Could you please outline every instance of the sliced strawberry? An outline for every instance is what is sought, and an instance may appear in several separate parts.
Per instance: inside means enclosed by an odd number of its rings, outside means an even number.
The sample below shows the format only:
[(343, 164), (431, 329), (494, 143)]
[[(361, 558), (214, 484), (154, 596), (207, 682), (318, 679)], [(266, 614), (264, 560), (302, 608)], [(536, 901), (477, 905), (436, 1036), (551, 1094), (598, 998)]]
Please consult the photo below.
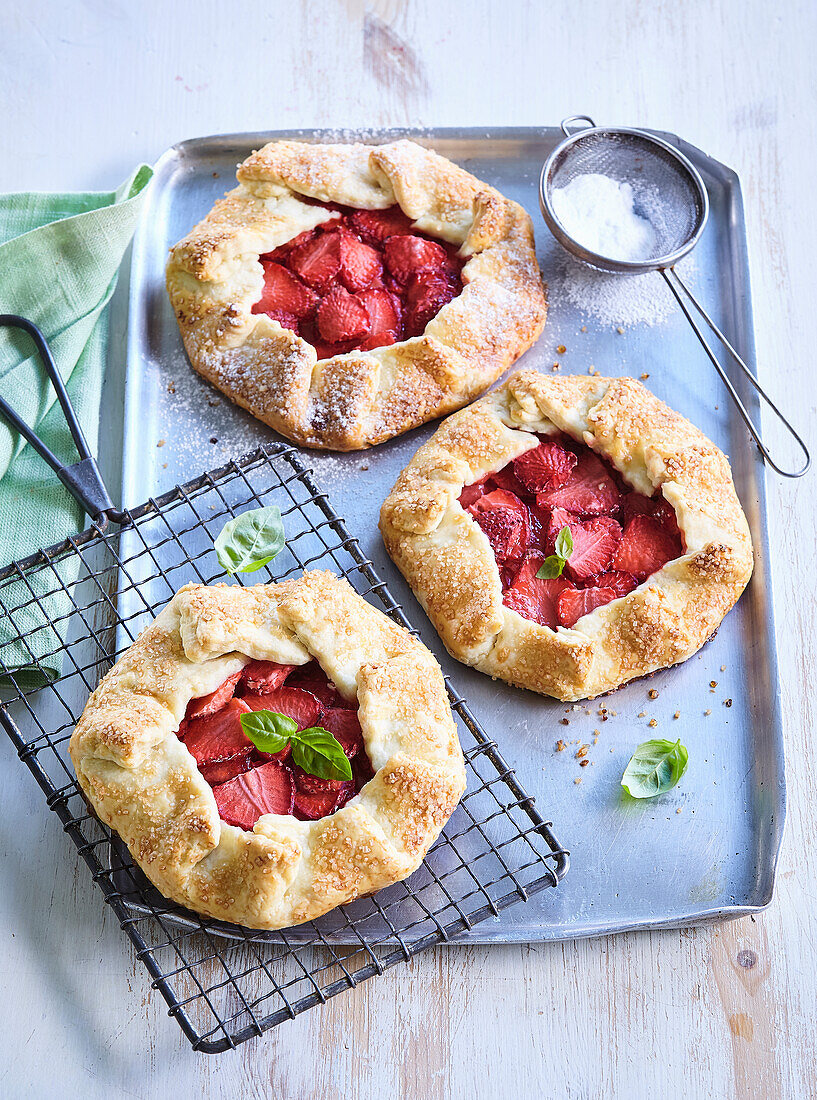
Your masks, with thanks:
[(217, 761), (207, 764), (203, 764), (200, 768), (201, 774), (211, 787), (228, 781), (248, 771), (253, 766), (251, 750), (246, 752), (223, 761)]
[[(451, 280), (433, 272), (422, 272), (410, 278), (405, 292), (405, 329), (407, 337), (421, 335), (428, 323), (439, 313), (440, 309), (455, 297), (458, 291)], [(402, 238), (392, 238), (397, 241)]]
[(464, 486), (462, 491), (458, 499), (460, 504), (464, 509), (468, 509), (473, 504), (488, 491), (490, 478), (484, 478), (477, 482)]
[(319, 725), (323, 710), (321, 703), (312, 693), (302, 688), (288, 685), (264, 694), (248, 694), (243, 696), (241, 700), (252, 711), (265, 710), (286, 715), (296, 722), (299, 730)]
[(243, 670), (241, 677), (243, 682), (250, 693), (264, 693), (274, 691), (283, 685), (288, 676), (297, 666), (282, 664), (272, 661), (252, 660)]
[(521, 498), (523, 498), (528, 495), (525, 488), (516, 476), (514, 472), (513, 465), (509, 464), (489, 476), (492, 486), (508, 491)]
[(296, 766), (293, 770), (293, 778), (298, 792), (311, 793), (337, 792), (348, 781), (340, 780), (324, 779), (313, 775)]
[(289, 256), (293, 249), (305, 244), (316, 236), (317, 231), (314, 229), (304, 231), (291, 240), (279, 246), (270, 253), (262, 255), (260, 258), (262, 262), (269, 261), (286, 264)]
[(565, 570), (574, 581), (584, 581), (602, 572), (607, 569), (622, 538), (621, 528), (616, 521), (607, 517), (600, 517), (591, 520), (581, 521), (573, 520), (569, 526), (573, 540), (573, 549), (566, 563)]
[(490, 543), (499, 566), (508, 566), (519, 560), (527, 549), (530, 539), (530, 519), (527, 507), (519, 498), (504, 490), (497, 489), (479, 498), (468, 510), (485, 533)]
[(504, 604), (524, 617), (554, 629), (559, 625), (557, 610), (557, 601), (562, 592), (574, 587), (565, 577), (550, 579), (540, 579), (535, 576), (545, 560), (545, 555), (535, 550), (527, 553), (511, 587), (504, 592), (503, 599)]
[(347, 705), (337, 691), (318, 662), (314, 660), (305, 665), (298, 668), (288, 678), (287, 685), (305, 689), (318, 699), (324, 708), (343, 707)]
[(295, 789), (290, 769), (274, 761), (251, 770), (213, 788), (213, 792), (221, 817), (226, 823), (250, 831), (260, 817), (266, 814), (292, 814), (294, 807)]
[(438, 243), (414, 235), (395, 235), (386, 240), (384, 247), (384, 257), (387, 269), (399, 283), (406, 284), (412, 276), (422, 272), (431, 271), (443, 272), (447, 270), (448, 256), (445, 249)]
[(251, 709), (244, 699), (233, 698), (215, 714), (191, 720), (187, 725), (184, 735), (184, 743), (199, 766), (219, 761), (223, 761), (246, 753), (252, 749), (252, 744), (243, 732), (240, 723), (241, 714), (248, 713)]
[(577, 514), (594, 515), (610, 514), (618, 508), (621, 495), (618, 488), (602, 462), (594, 453), (587, 451), (580, 456), (576, 465), (564, 486), (537, 494), (537, 502), (540, 506), (560, 507)]
[(292, 331), (298, 335), (301, 335), (301, 330), (302, 322), (294, 315), (282, 311), (266, 310), (266, 315), (277, 322), (284, 328)]
[(349, 220), (354, 230), (371, 243), (378, 244), (397, 234), (410, 234), (412, 230), (412, 222), (397, 204), (384, 210), (357, 210), (351, 214)]
[(671, 505), (660, 495), (653, 497), (647, 497), (634, 491), (623, 495), (621, 502), (621, 512), (622, 522), (625, 524), (636, 515), (647, 515), (654, 518), (673, 534), (679, 534), (676, 515)]
[(355, 790), (359, 791), (374, 777), (374, 771), (369, 758), (365, 752), (360, 752), (351, 760)]
[(566, 484), (577, 462), (577, 456), (556, 443), (544, 442), (537, 447), (525, 453), (513, 461), (514, 474), (529, 492), (534, 493), (562, 487)]
[(362, 302), (356, 297), (341, 287), (335, 287), (320, 303), (316, 315), (318, 330), (324, 340), (332, 344), (345, 341), (356, 340), (368, 334), (370, 327), (369, 315)]
[(239, 670), (238, 672), (229, 677), (213, 692), (205, 696), (190, 700), (187, 706), (185, 717), (189, 720), (210, 716), (221, 710), (232, 697), (243, 670)]
[(317, 295), (288, 269), (280, 264), (273, 262), (264, 262), (264, 287), (261, 298), (252, 308), (252, 314), (269, 313), (282, 314), (299, 318), (307, 317), (314, 311), (318, 301)]
[(596, 579), (596, 586), (611, 588), (616, 592), (617, 597), (623, 597), (638, 586), (638, 579), (630, 573), (615, 570), (602, 573)]
[(340, 230), (333, 228), (330, 232), (320, 233), (305, 243), (292, 249), (289, 255), (289, 266), (310, 288), (323, 292), (328, 290), (332, 281), (340, 273), (341, 263), (341, 250), (342, 236)]
[(612, 562), (613, 569), (631, 573), (641, 580), (660, 569), (669, 561), (681, 555), (682, 551), (680, 539), (655, 519), (646, 515), (635, 515), (626, 525), (623, 536)]
[(354, 792), (354, 783), (345, 784), (338, 790), (334, 790), (318, 793), (307, 793), (296, 789), (294, 800), (294, 815), (302, 820), (316, 820), (332, 813), (348, 800), (348, 791)]
[(370, 330), (372, 334), (394, 333), (395, 339), (401, 326), (398, 309), (394, 296), (384, 289), (363, 290), (357, 297), (364, 307), (369, 317)]
[(351, 291), (360, 291), (371, 286), (382, 274), (382, 266), (379, 253), (350, 233), (345, 232), (341, 234), (340, 257), (340, 277), (345, 286)]
[(536, 511), (542, 524), (544, 532), (545, 544), (548, 553), (553, 553), (555, 548), (555, 541), (559, 533), (565, 526), (569, 527), (576, 521), (576, 517), (565, 509), (560, 507), (548, 508), (541, 508), (537, 507)]
[(388, 330), (382, 331), (374, 332), (360, 340), (357, 345), (361, 351), (370, 351), (382, 347), (392, 345), (398, 341), (397, 333)]
[(349, 709), (332, 708), (325, 711), (321, 721), (321, 726), (332, 734), (341, 743), (347, 758), (352, 759), (363, 747), (363, 736), (357, 712)]
[(567, 589), (559, 596), (557, 604), (557, 612), (560, 624), (566, 627), (573, 627), (578, 620), (598, 607), (607, 604), (617, 597), (617, 593), (611, 588), (592, 587), (584, 589)]

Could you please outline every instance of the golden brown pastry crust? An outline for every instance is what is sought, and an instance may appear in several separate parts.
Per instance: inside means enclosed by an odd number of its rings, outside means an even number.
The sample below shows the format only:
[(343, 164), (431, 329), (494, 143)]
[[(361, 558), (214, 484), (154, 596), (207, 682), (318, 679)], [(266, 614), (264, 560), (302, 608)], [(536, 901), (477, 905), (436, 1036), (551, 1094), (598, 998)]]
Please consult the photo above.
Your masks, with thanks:
[[(238, 169), (239, 186), (227, 194), (169, 255), (167, 287), (190, 361), (197, 371), (239, 405), (283, 435), (304, 446), (347, 451), (371, 446), (458, 408), (480, 394), (537, 339), (545, 323), (546, 301), (536, 260), (531, 220), (521, 207), (444, 158), (407, 140), (376, 146), (272, 142), (250, 156)], [(463, 292), (440, 310), (421, 336), (367, 352), (355, 351), (318, 362), (314, 346), (266, 315), (250, 313), (263, 291), (263, 271), (258, 257), (333, 216), (329, 210), (303, 202), (301, 196), (368, 210), (398, 204), (420, 230), (461, 246)]]
[[(740, 595), (752, 574), (753, 556), (748, 524), (736, 495), (727, 457), (697, 429), (632, 378), (556, 377), (524, 369), (513, 374), (505, 384), (447, 420), (410, 461), (382, 506), (380, 526), (387, 550), (409, 582), (452, 656), (495, 677), (567, 701), (597, 696), (632, 679), (685, 660), (704, 644)], [(659, 490), (674, 509), (687, 551), (629, 593), (581, 618), (573, 627), (554, 630), (524, 618), (503, 604), (499, 571), (488, 539), (458, 501), (462, 489), (538, 445), (537, 433), (565, 432), (608, 459), (635, 489), (648, 496)]]
[[(254, 587), (190, 585), (183, 587), (104, 678), (90, 698), (70, 741), (70, 753), (83, 791), (101, 819), (119, 833), (143, 871), (165, 896), (201, 913), (254, 928), (273, 929), (301, 923), (410, 875), (417, 867), (453, 811), (465, 787), (463, 757), (439, 665), (422, 644), (359, 597), (348, 583), (329, 573), (311, 572), (296, 580)], [(221, 821), (213, 794), (177, 733), (189, 700), (209, 693), (252, 658), (304, 665), (314, 655), (345, 697), (357, 699), (364, 742), (376, 775), (337, 813), (316, 821), (300, 821), (291, 816), (264, 815), (250, 833)]]

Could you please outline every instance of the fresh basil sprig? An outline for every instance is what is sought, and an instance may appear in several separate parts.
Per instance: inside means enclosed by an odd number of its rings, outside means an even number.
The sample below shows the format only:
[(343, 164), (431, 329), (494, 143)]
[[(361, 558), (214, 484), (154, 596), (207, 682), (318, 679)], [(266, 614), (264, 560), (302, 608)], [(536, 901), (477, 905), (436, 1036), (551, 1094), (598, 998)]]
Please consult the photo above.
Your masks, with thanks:
[(312, 727), (299, 731), (296, 723), (290, 716), (267, 710), (259, 710), (240, 715), (241, 729), (259, 751), (272, 754), (280, 752), (290, 744), (292, 748), (292, 761), (307, 773), (323, 779), (340, 780), (352, 780), (351, 765), (339, 741), (328, 731), (320, 727)]
[(279, 507), (273, 505), (244, 512), (227, 522), (215, 541), (214, 547), (220, 564), (230, 574), (253, 572), (267, 564), (279, 554), (285, 543), (284, 531)]
[(620, 784), (632, 797), (641, 799), (654, 797), (671, 789), (677, 784), (687, 768), (688, 758), (688, 751), (679, 740), (675, 742), (662, 739), (647, 740), (637, 747), (626, 768)]
[(561, 576), (565, 564), (569, 559), (573, 549), (573, 540), (571, 532), (568, 526), (564, 526), (560, 530), (555, 541), (554, 554), (547, 557), (536, 574), (537, 579), (554, 579)]

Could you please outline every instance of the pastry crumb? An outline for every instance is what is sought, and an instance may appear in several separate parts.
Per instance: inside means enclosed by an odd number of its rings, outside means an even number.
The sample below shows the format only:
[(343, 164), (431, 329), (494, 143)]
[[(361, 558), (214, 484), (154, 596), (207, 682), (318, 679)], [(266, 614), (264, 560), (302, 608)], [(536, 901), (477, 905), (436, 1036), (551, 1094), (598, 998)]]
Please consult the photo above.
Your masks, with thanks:
[(728, 698), (724, 700), (724, 705), (727, 707), (731, 707), (732, 705), (733, 700), (730, 698)]
[(563, 717), (560, 721), (561, 724), (566, 726), (569, 725), (569, 719)]
[(710, 716), (712, 712), (711, 709), (708, 709), (704, 711), (704, 716)]
[(656, 718), (651, 718), (648, 724), (651, 728), (655, 728), (658, 724)]
[(640, 378), (641, 380), (645, 380), (649, 378), (650, 377), (649, 372), (644, 372), (640, 374)]
[(565, 345), (559, 345), (556, 349), (558, 354), (563, 355), (566, 351), (567, 350)]
[(576, 758), (584, 758), (587, 754), (589, 746), (585, 744), (582, 744), (575, 754)]
[(580, 765), (581, 767), (585, 767), (589, 765), (590, 761), (588, 759), (584, 758), (580, 760)]
[(555, 745), (556, 751), (560, 752), (565, 750), (566, 746), (565, 742), (560, 738)]
[(159, 439), (156, 444), (157, 448), (162, 448), (165, 444), (165, 439)]
[(617, 326), (616, 330), (618, 334), (623, 335), (625, 330), (622, 326)]
[(650, 689), (648, 692), (648, 697), (652, 700), (656, 700), (659, 696), (659, 692), (655, 689)]
[(714, 689), (718, 686), (717, 681), (711, 679), (710, 684), (710, 688)]
[(680, 711), (676, 711), (673, 716), (674, 719), (679, 719), (680, 717)]
[(638, 717), (639, 718), (647, 717), (646, 716), (646, 712), (642, 711), (643, 712), (639, 712)]
[(576, 777), (574, 780), (574, 784), (578, 785), (579, 784), (582, 782), (581, 777)]

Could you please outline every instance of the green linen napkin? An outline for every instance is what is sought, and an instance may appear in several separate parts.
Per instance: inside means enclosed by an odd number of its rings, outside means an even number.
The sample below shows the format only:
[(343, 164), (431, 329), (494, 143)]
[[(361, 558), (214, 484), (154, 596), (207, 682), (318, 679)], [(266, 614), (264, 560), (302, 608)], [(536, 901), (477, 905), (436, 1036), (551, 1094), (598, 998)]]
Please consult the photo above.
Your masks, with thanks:
[[(107, 351), (108, 322), (106, 306), (112, 296), (122, 258), (134, 232), (152, 169), (142, 164), (115, 192), (54, 194), (28, 193), (0, 195), (0, 313), (19, 314), (38, 324), (50, 346), (93, 454), (97, 448), (100, 402)], [(86, 524), (82, 511), (42, 458), (0, 419), (0, 567), (82, 530)], [(23, 688), (42, 682), (36, 664), (51, 678), (61, 674), (60, 638), (69, 604), (53, 573), (46, 570), (27, 579), (0, 585), (0, 680), (9, 672)], [(0, 389), (6, 400), (66, 465), (78, 460), (68, 427), (29, 337), (18, 329), (0, 329)], [(63, 566), (59, 573), (64, 584), (73, 578)]]

